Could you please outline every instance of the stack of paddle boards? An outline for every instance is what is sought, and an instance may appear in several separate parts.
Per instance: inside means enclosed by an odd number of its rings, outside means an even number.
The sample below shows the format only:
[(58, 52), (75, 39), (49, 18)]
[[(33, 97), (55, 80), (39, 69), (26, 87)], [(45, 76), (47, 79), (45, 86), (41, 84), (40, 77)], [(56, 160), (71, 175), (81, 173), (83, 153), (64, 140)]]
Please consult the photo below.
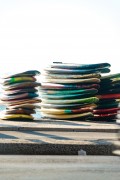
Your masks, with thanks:
[(97, 107), (94, 111), (94, 119), (97, 120), (106, 120), (110, 121), (112, 120), (116, 120), (116, 116), (120, 116), (119, 115), (118, 113), (120, 109), (119, 105), (120, 99), (120, 74), (112, 74), (105, 76), (101, 77), (100, 88), (98, 92), (98, 93), (97, 97), (99, 98), (99, 102), (97, 103)]
[(35, 76), (40, 74), (39, 71), (33, 70), (29, 70), (31, 71), (27, 71), (9, 76), (3, 78), (3, 84), (2, 82), (3, 88), (3, 94), (1, 98), (2, 101), (6, 106), (7, 107), (5, 111), (1, 116), (2, 119), (15, 120), (33, 120), (33, 118), (32, 114), (36, 113), (35, 112), (35, 108), (37, 107), (37, 103), (41, 102), (40, 101), (40, 97), (39, 99), (38, 94), (36, 87), (37, 87), (41, 84), (36, 81), (36, 77)]
[(110, 64), (106, 63), (94, 64), (82, 64), (58, 63), (54, 63), (43, 69), (42, 73), (41, 71), (41, 84), (40, 88), (41, 104), (41, 113), (42, 117), (58, 119), (72, 119), (76, 118), (81, 119), (85, 119), (93, 116), (93, 110), (96, 106), (96, 101), (97, 103), (99, 99), (95, 96), (98, 91), (100, 81), (101, 73), (106, 73), (110, 72)]

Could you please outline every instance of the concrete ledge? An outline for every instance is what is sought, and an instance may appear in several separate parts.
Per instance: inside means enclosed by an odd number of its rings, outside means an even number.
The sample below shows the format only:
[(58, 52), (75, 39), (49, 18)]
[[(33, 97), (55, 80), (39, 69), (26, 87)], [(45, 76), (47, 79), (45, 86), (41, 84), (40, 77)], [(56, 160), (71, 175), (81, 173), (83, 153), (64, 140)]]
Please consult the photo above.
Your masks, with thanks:
[(44, 120), (40, 119), (42, 120), (36, 120), (32, 122), (15, 121), (11, 121), (1, 120), (0, 123), (0, 131), (18, 131), (22, 130), (27, 131), (25, 130), (38, 131), (60, 131), (67, 132), (65, 131), (72, 132), (107, 132), (111, 132), (115, 133), (117, 132), (119, 128), (118, 127), (115, 123), (107, 122), (92, 122), (76, 121), (58, 120)]
[(75, 145), (67, 144), (69, 145), (55, 144), (31, 144), (13, 143), (15, 144), (7, 143), (9, 144), (5, 143), (7, 144), (0, 144), (0, 154), (23, 155), (58, 155), (78, 155), (78, 151), (81, 149), (84, 149), (82, 150), (86, 151), (87, 155), (113, 155), (112, 151), (116, 149), (115, 148), (112, 144), (108, 145), (82, 145), (84, 144), (78, 145), (73, 144)]
[(83, 132), (53, 132), (47, 131), (49, 132), (31, 131), (1, 131), (0, 134), (0, 154), (19, 154), (46, 155), (78, 155), (78, 151), (82, 150), (86, 151), (87, 155), (112, 155), (113, 150), (117, 149), (116, 148), (114, 144), (116, 141), (116, 134), (114, 133), (105, 133), (87, 132), (89, 133)]

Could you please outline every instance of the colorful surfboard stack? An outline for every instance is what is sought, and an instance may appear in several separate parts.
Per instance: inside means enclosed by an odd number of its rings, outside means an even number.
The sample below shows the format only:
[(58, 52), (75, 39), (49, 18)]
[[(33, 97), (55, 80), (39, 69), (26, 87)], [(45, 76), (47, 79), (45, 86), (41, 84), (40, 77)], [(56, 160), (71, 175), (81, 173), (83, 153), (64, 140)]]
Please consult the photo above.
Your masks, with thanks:
[(15, 74), (10, 76), (4, 77), (2, 85), (3, 85), (3, 95), (1, 99), (2, 101), (6, 106), (7, 107), (5, 111), (1, 116), (2, 119), (13, 120), (34, 120), (33, 115), (35, 112), (35, 108), (40, 106), (37, 105), (37, 103), (41, 102), (40, 98), (38, 96), (38, 92), (37, 87), (41, 84), (36, 81), (36, 77), (35, 76), (40, 74), (40, 72), (35, 70), (29, 70), (31, 71), (26, 71), (21, 73)]
[(98, 92), (101, 74), (102, 73), (106, 73), (110, 72), (110, 64), (106, 63), (94, 64), (87, 64), (83, 65), (79, 64), (59, 63), (54, 63), (43, 69), (42, 73), (41, 71), (41, 84), (40, 88), (41, 104), (41, 113), (42, 117), (57, 119), (83, 119), (83, 120), (90, 117), (93, 117), (93, 110), (96, 106), (96, 102), (97, 103), (99, 99), (96, 97), (96, 93)]
[(101, 77), (100, 88), (98, 92), (98, 93), (97, 97), (99, 98), (99, 102), (97, 103), (97, 107), (94, 111), (94, 119), (97, 120), (105, 120), (109, 121), (113, 120), (113, 121), (117, 119), (117, 116), (119, 119), (119, 113), (118, 113), (120, 110), (119, 101), (120, 103), (120, 75), (119, 73), (117, 74), (112, 74), (105, 76)]

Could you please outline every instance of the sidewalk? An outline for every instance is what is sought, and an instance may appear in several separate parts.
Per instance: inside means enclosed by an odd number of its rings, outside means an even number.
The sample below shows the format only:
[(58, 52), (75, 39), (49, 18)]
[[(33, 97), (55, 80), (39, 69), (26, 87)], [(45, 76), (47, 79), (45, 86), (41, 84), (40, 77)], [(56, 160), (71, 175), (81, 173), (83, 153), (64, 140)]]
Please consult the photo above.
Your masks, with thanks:
[(105, 179), (114, 180), (119, 180), (120, 178), (120, 158), (111, 156), (1, 156), (0, 163), (0, 178), (4, 180), (41, 180), (39, 179), (46, 180), (62, 180), (60, 179), (67, 180), (71, 180), (75, 179), (79, 180), (92, 180), (90, 179), (97, 180), (107, 180)]

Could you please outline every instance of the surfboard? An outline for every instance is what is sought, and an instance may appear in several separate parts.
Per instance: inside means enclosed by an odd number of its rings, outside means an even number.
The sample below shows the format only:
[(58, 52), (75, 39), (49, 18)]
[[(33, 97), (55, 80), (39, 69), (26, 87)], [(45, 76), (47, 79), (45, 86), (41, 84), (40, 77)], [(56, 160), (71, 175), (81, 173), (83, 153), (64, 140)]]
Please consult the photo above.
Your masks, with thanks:
[(106, 79), (119, 78), (120, 78), (120, 73), (114, 73), (116, 74), (112, 74), (106, 75), (101, 77), (101, 80)]
[(119, 84), (120, 82), (120, 78), (106, 79), (101, 79), (100, 77), (101, 82), (99, 83), (102, 85), (109, 84), (107, 85), (111, 84), (109, 85)]
[(104, 68), (108, 68), (112, 66), (108, 63), (103, 63), (89, 64), (79, 64), (75, 63), (77, 64), (73, 63), (75, 64), (71, 63), (58, 63), (60, 64), (56, 63), (52, 63), (54, 64), (49, 65), (49, 67), (53, 68), (57, 68), (68, 69), (66, 68), (71, 69), (93, 69)]
[(76, 69), (78, 70), (74, 69), (67, 69), (53, 68), (45, 68), (44, 71), (47, 72), (57, 74), (64, 74), (62, 73), (67, 74), (84, 74), (99, 73), (108, 73), (111, 71), (109, 70), (111, 69), (107, 68), (102, 69), (104, 68), (96, 69), (87, 69), (89, 70), (83, 69)]
[(15, 90), (3, 91), (3, 94), (9, 96), (16, 95), (24, 93), (35, 93), (39, 91), (35, 88), (33, 87), (30, 88), (20, 89)]
[(99, 99), (99, 101), (95, 104), (102, 104), (100, 105), (104, 104), (102, 105), (106, 104), (109, 104), (117, 102), (117, 99)]
[(72, 84), (77, 83), (81, 84), (92, 83), (99, 83), (100, 81), (100, 79), (99, 78), (95, 78), (83, 79), (55, 79), (51, 78), (53, 79), (48, 78), (44, 78), (40, 81), (44, 83), (45, 83), (49, 82), (47, 83), (57, 83), (66, 84), (70, 84), (74, 83)]
[(120, 88), (114, 88), (110, 89), (106, 90), (108, 91), (103, 90), (99, 90), (99, 94), (107, 94), (105, 93), (110, 94), (117, 94), (118, 93), (119, 95), (120, 91)]
[(36, 80), (36, 78), (34, 77), (11, 77), (13, 78), (9, 78), (3, 82), (4, 87), (6, 85), (17, 83), (24, 82), (35, 82)]
[(31, 98), (29, 99), (34, 98), (40, 96), (36, 93), (24, 93), (17, 95), (5, 96), (5, 95), (1, 97), (2, 102), (3, 101), (6, 101), (19, 100), (19, 99), (22, 100), (20, 99)]
[(25, 103), (21, 104), (16, 105), (18, 104), (9, 106), (9, 109), (13, 110), (14, 109), (18, 109), (22, 108), (30, 110), (34, 109), (38, 109), (36, 108), (40, 109), (41, 108), (39, 104), (39, 103), (34, 104), (28, 103), (23, 104)]
[(40, 75), (40, 72), (37, 70), (28, 70), (30, 71), (26, 71), (19, 73), (10, 75), (3, 77), (5, 79), (17, 77), (26, 76), (33, 76)]
[(116, 119), (117, 115), (113, 115), (109, 116), (103, 116), (105, 117), (96, 116), (87, 118), (90, 120), (88, 121), (93, 121), (98, 122), (96, 121), (101, 122), (116, 122)]
[(41, 112), (51, 114), (55, 114), (57, 115), (60, 114), (58, 115), (63, 114), (71, 114), (80, 113), (89, 112), (93, 112), (92, 108), (88, 107), (84, 107), (86, 108), (82, 108), (70, 109), (60, 109), (50, 108), (52, 109), (48, 108), (41, 108)]
[(108, 114), (94, 114), (94, 117), (97, 118), (101, 118), (112, 117), (116, 117), (117, 113), (108, 113), (110, 114), (106, 113)]
[(90, 94), (65, 94), (61, 95), (63, 94), (60, 95), (56, 94), (58, 95), (44, 95), (42, 94), (40, 95), (41, 99), (48, 99), (48, 100), (50, 99), (53, 100), (51, 99), (56, 100), (63, 99), (63, 100), (67, 99), (65, 100), (69, 99), (73, 100), (77, 98), (80, 99), (81, 98), (85, 98), (92, 97), (96, 94), (92, 93)]
[(59, 95), (74, 94), (80, 94), (78, 93), (83, 94), (93, 94), (91, 93), (95, 94), (99, 91), (98, 90), (94, 88), (90, 88), (92, 89), (76, 89), (68, 90), (70, 89), (61, 90), (57, 89), (49, 90), (40, 90), (40, 93), (44, 95)]
[(11, 106), (12, 104), (12, 106), (15, 105), (23, 104), (28, 103), (26, 104), (31, 103), (37, 103), (41, 102), (41, 99), (36, 98), (30, 99), (29, 98), (27, 99), (17, 100), (7, 101), (6, 104), (7, 105)]
[(120, 93), (118, 94), (119, 93), (115, 94), (110, 94), (98, 95), (96, 96), (100, 99), (120, 99)]
[(28, 115), (36, 113), (37, 112), (33, 109), (30, 109), (21, 108), (17, 109), (7, 109), (5, 113), (8, 114), (24, 114)]
[(58, 96), (61, 95), (76, 94), (95, 94), (99, 91), (97, 89), (93, 88), (89, 89), (79, 89), (75, 90), (77, 89), (69, 90), (55, 90), (57, 89), (51, 90), (40, 90), (40, 94), (45, 95), (54, 95)]
[(115, 102), (111, 103), (108, 103), (104, 104), (106, 103), (98, 104), (97, 105), (96, 109), (110, 108), (117, 108), (119, 104), (119, 102)]
[(24, 88), (22, 89), (27, 88), (31, 87), (30, 88), (32, 87), (36, 87), (42, 85), (40, 83), (36, 82), (23, 82), (21, 83), (17, 83), (6, 86), (3, 87), (3, 89), (7, 91), (8, 90), (12, 90), (21, 89)]
[(85, 84), (81, 85), (77, 84), (71, 84), (73, 85), (69, 84), (65, 85), (61, 84), (56, 84), (58, 83), (54, 84), (56, 83), (41, 83), (40, 88), (39, 86), (40, 90), (47, 89), (47, 90), (52, 89), (56, 89), (54, 90), (61, 89), (86, 89), (95, 88), (97, 89), (101, 86), (98, 84)]
[(86, 107), (97, 108), (97, 105), (93, 103), (92, 104), (90, 103), (83, 103), (85, 104), (81, 103), (67, 104), (52, 104), (40, 103), (41, 109), (42, 107), (45, 108), (53, 108), (60, 109), (67, 108), (71, 109), (75, 108)]
[(96, 97), (89, 97), (91, 98), (86, 98), (80, 99), (82, 98), (78, 99), (79, 98), (74, 99), (62, 100), (64, 99), (57, 100), (48, 99), (50, 100), (47, 99), (43, 99), (42, 97), (42, 103), (53, 104), (62, 104), (77, 103), (84, 103), (82, 104), (87, 103), (95, 103), (99, 101), (100, 100)]
[(19, 119), (19, 120), (26, 119), (33, 120), (34, 119), (32, 115), (20, 114), (5, 114), (1, 116), (0, 117), (2, 119), (7, 119), (5, 120), (14, 119), (14, 120)]
[(120, 107), (116, 107), (118, 108), (114, 108), (102, 109), (94, 110), (92, 111), (96, 114), (106, 114), (109, 113), (107, 114), (113, 113), (117, 113), (120, 109)]
[(90, 117), (94, 115), (90, 112), (86, 112), (88, 113), (73, 114), (59, 115), (53, 114), (55, 115), (46, 113), (41, 113), (41, 116), (54, 119), (68, 119), (79, 118), (84, 119), (82, 118), (87, 119), (85, 118)]
[(86, 79), (91, 78), (101, 78), (101, 77), (100, 73), (86, 74), (79, 75), (69, 74), (66, 75), (62, 74), (52, 74), (48, 73), (48, 74), (44, 72), (44, 73), (40, 75), (40, 77), (41, 79), (45, 77), (46, 79), (48, 77), (52, 79), (84, 79), (88, 78)]
[(110, 90), (111, 89), (113, 89), (120, 88), (120, 83), (114, 83), (116, 84), (113, 83), (111, 84), (105, 84), (107, 85), (104, 84), (100, 85), (99, 91), (106, 91), (106, 92)]

